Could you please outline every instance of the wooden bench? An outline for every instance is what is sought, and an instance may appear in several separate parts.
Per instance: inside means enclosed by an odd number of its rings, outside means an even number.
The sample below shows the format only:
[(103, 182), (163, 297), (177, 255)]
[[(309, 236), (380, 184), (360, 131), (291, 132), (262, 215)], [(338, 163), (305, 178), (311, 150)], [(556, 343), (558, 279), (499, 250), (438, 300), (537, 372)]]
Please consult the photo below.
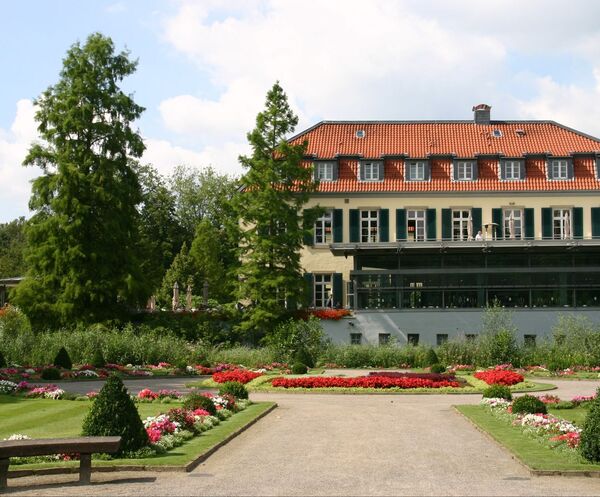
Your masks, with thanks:
[(79, 483), (89, 483), (91, 476), (91, 454), (96, 453), (117, 453), (122, 438), (118, 436), (107, 436), (105, 437), (89, 437), (67, 438), (20, 440), (6, 441), (0, 441), (0, 489), (6, 488), (10, 461), (10, 457), (24, 457), (60, 454), (71, 454), (76, 453), (80, 454)]

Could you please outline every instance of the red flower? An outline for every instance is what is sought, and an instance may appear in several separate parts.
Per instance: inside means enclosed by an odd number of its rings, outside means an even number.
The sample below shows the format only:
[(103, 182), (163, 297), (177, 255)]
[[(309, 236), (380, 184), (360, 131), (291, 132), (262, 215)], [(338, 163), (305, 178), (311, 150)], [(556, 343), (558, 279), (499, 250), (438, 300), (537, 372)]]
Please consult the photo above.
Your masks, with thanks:
[(215, 373), (211, 376), (213, 380), (218, 383), (233, 382), (237, 382), (245, 384), (262, 375), (262, 373), (258, 373), (247, 370), (238, 369), (236, 370), (226, 371)]
[(345, 316), (351, 315), (351, 311), (346, 309), (318, 309), (310, 311), (312, 315), (320, 319), (329, 320), (338, 320)]
[(436, 381), (428, 379), (418, 378), (371, 376), (364, 376), (362, 377), (349, 378), (341, 377), (316, 377), (294, 378), (290, 379), (284, 378), (277, 378), (272, 381), (273, 387), (290, 388), (329, 388), (334, 387), (357, 388), (371, 388), (382, 389), (398, 387), (403, 389), (418, 388), (435, 388), (452, 387), (457, 388), (461, 385), (455, 381)]
[(490, 385), (495, 384), (510, 386), (524, 381), (524, 377), (521, 375), (512, 371), (502, 370), (490, 370), (488, 371), (483, 371), (475, 373), (474, 377), (483, 381)]

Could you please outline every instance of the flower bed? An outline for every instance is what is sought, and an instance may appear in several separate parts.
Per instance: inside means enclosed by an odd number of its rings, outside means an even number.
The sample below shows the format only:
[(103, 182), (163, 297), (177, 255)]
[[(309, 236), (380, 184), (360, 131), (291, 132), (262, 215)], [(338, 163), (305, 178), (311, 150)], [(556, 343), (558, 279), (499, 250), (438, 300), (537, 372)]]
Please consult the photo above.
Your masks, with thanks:
[(365, 376), (363, 377), (348, 378), (338, 377), (316, 377), (294, 378), (275, 378), (272, 382), (272, 387), (283, 388), (332, 388), (336, 387), (343, 388), (367, 388), (382, 389), (399, 388), (403, 389), (420, 388), (435, 388), (452, 387), (457, 388), (462, 385), (456, 381), (436, 381), (428, 379), (419, 378), (415, 378), (376, 376)]
[(237, 382), (245, 384), (262, 375), (262, 373), (241, 369), (234, 369), (236, 370), (225, 371), (213, 374), (212, 379), (217, 383), (233, 382)]
[(490, 385), (495, 384), (511, 386), (524, 381), (524, 377), (520, 374), (512, 371), (501, 369), (496, 369), (492, 370), (475, 372), (474, 377), (483, 381)]
[(370, 372), (368, 376), (373, 376), (395, 378), (415, 378), (431, 380), (436, 381), (457, 381), (454, 374), (436, 373), (420, 373), (398, 372)]
[(346, 316), (352, 315), (351, 311), (346, 309), (317, 309), (309, 311), (311, 315), (324, 320), (339, 320)]

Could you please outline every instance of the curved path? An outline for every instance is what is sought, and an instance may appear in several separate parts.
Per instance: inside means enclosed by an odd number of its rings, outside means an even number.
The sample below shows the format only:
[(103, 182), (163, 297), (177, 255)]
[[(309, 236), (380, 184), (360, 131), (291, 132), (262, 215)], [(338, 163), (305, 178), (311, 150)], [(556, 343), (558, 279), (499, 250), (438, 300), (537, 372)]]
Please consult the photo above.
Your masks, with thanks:
[[(599, 495), (600, 481), (594, 478), (533, 477), (507, 453), (476, 430), (450, 407), (455, 404), (479, 402), (480, 397), (475, 395), (385, 395), (255, 394), (254, 400), (275, 400), (279, 408), (221, 449), (191, 473), (94, 473), (92, 486), (82, 487), (66, 483), (76, 480), (76, 475), (46, 476), (9, 480), (14, 495), (341, 495)], [(600, 381), (554, 381), (560, 388), (552, 393), (565, 397), (593, 394)]]

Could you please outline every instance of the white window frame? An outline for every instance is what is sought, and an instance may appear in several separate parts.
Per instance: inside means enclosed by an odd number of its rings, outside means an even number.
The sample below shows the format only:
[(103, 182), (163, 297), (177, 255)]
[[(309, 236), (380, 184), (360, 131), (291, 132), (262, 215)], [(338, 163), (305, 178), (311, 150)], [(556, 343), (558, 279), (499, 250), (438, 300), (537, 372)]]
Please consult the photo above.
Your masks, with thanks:
[(333, 308), (333, 273), (323, 273), (321, 274), (314, 274), (314, 304), (316, 308)]
[(554, 207), (552, 209), (552, 238), (561, 240), (573, 238), (573, 221), (572, 208)]
[(473, 174), (474, 166), (473, 162), (469, 161), (456, 161), (456, 167), (458, 168), (457, 173), (457, 181), (468, 181), (473, 180)]
[[(452, 210), (452, 241), (468, 241), (468, 223), (471, 216), (471, 209), (465, 209), (457, 208)], [(455, 234), (455, 223), (458, 223), (458, 228), (460, 232), (460, 236), (458, 238)], [(455, 216), (456, 213), (460, 213), (460, 216)]]
[(524, 212), (522, 208), (508, 207), (502, 208), (503, 216), (503, 233), (506, 240), (510, 239), (510, 224), (509, 226), (511, 212), (512, 212), (514, 221), (515, 236), (514, 239), (519, 240), (523, 239), (524, 235)]
[(377, 243), (379, 240), (380, 229), (379, 220), (379, 210), (371, 209), (360, 210), (360, 237), (361, 243)]
[[(407, 239), (414, 241), (426, 241), (426, 209), (407, 209), (406, 212), (407, 225), (406, 228)], [(409, 231), (409, 222), (414, 220), (415, 229), (413, 237)]]
[(335, 164), (332, 162), (317, 162), (315, 168), (315, 179), (322, 181), (333, 181), (333, 176)]
[(363, 174), (364, 181), (380, 181), (379, 173), (380, 169), (380, 163), (376, 162), (364, 162), (360, 165), (363, 169), (364, 167)]
[(551, 178), (557, 180), (568, 180), (568, 160), (564, 159), (554, 159), (550, 161), (551, 173)]
[(425, 181), (425, 162), (421, 161), (409, 161), (407, 164), (407, 175), (409, 181)]
[(327, 245), (333, 242), (333, 210), (327, 210), (316, 220), (314, 228), (314, 245)]
[(521, 180), (521, 165), (520, 161), (512, 160), (508, 160), (504, 162), (504, 180)]

